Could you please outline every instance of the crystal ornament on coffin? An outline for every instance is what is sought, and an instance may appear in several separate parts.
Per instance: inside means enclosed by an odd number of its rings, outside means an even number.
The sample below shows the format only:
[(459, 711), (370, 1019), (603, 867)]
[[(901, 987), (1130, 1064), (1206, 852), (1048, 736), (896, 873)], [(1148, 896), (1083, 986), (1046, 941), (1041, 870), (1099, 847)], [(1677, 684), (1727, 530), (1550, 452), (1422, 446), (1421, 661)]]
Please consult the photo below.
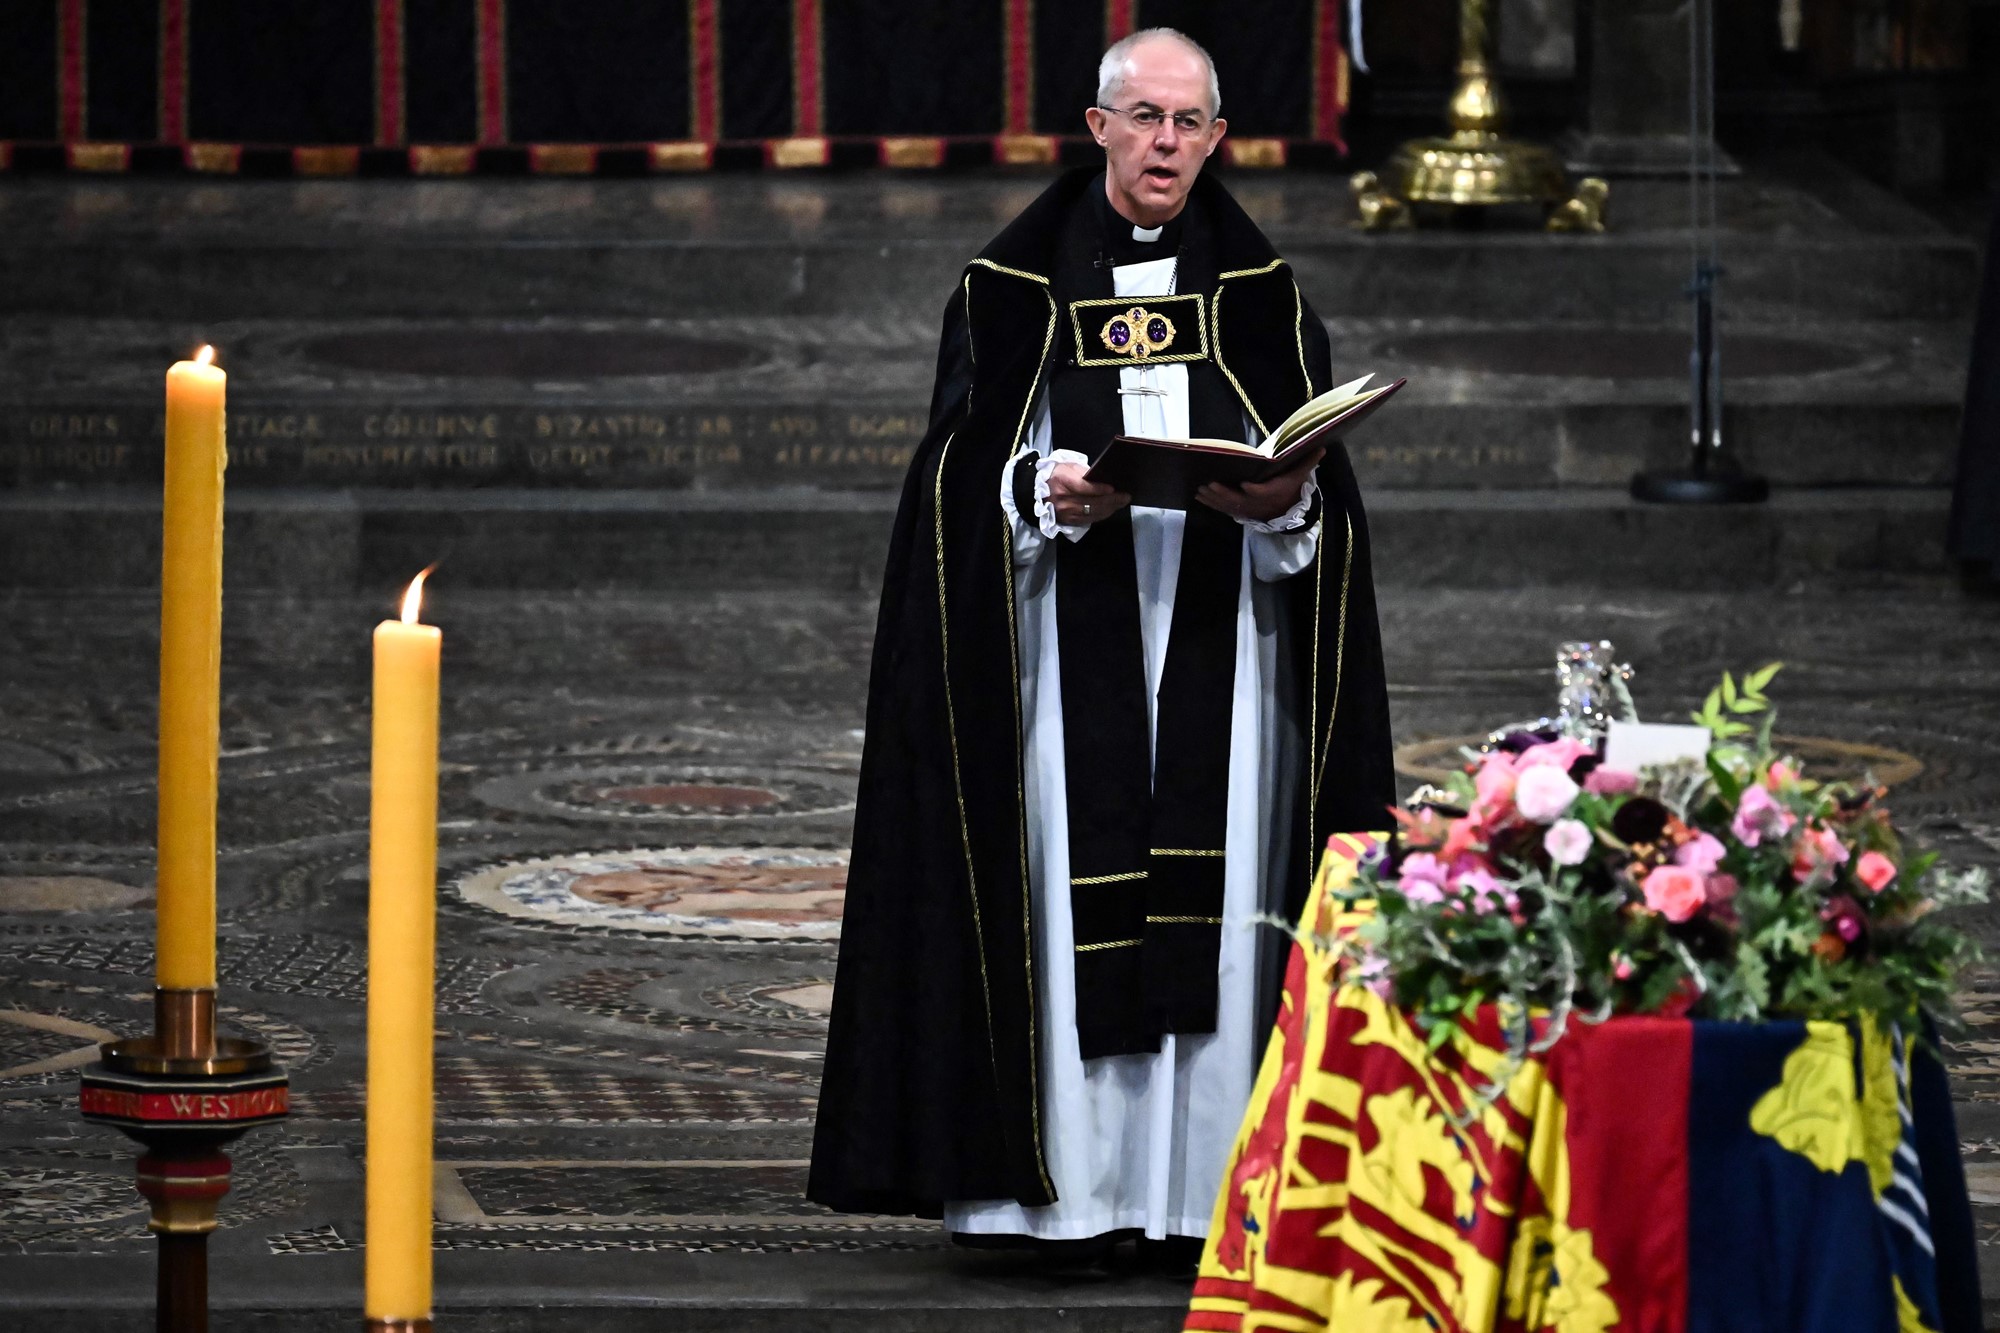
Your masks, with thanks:
[(1112, 352), (1128, 356), (1137, 361), (1168, 350), (1173, 346), (1177, 331), (1172, 321), (1165, 315), (1136, 306), (1122, 314), (1116, 315), (1107, 321), (1100, 332), (1101, 341)]

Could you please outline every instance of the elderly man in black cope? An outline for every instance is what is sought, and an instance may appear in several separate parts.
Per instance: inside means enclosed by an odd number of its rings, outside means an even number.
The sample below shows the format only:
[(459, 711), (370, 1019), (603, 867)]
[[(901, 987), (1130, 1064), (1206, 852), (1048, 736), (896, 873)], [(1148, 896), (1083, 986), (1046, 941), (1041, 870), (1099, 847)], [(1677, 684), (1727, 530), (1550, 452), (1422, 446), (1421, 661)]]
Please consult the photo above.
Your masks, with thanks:
[(893, 534), (876, 640), (846, 913), (809, 1193), (836, 1210), (940, 1216), (959, 1238), (1202, 1237), (1249, 1091), (1275, 998), (1284, 934), (1253, 924), (1261, 914), (1296, 915), (1327, 834), (1384, 827), (1393, 796), (1386, 703), (1365, 517), (1341, 447), (1265, 484), (1204, 488), (1188, 511), (1146, 508), (1084, 478), (1088, 461), (1117, 433), (1255, 441), (1334, 380), (1327, 337), (1282, 258), (1204, 166), (1226, 130), (1208, 54), (1181, 34), (1157, 28), (1121, 41), (1103, 57), (1098, 104), (1084, 113), (1106, 163), (1061, 177), (967, 267), (946, 308), (929, 432), (911, 464)]

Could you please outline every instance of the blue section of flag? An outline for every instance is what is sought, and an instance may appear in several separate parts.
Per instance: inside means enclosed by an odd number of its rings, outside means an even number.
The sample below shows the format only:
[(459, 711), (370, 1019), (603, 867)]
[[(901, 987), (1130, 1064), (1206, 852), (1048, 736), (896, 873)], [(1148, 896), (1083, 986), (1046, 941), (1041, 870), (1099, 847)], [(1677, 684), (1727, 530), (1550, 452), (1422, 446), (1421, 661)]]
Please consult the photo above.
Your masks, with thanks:
[(1940, 1333), (1980, 1333), (1984, 1326), (1978, 1276), (1977, 1244), (1945, 1069), (1934, 1054), (1936, 1034), (1926, 1023), (1923, 1039), (1913, 1043), (1909, 1055), (1909, 1090), (1914, 1122), (1908, 1134), (1919, 1161), (1934, 1254), (1935, 1295)]
[(1782, 1083), (1784, 1061), (1805, 1038), (1805, 1025), (1797, 1022), (1750, 1024), (1695, 1022), (1689, 1095), (1688, 1262), (1688, 1333), (1898, 1333), (1892, 1281), (1897, 1259), (1884, 1213), (1877, 1207), (1865, 1165), (1853, 1161), (1837, 1174), (1818, 1169), (1810, 1160), (1750, 1128), (1751, 1109), (1763, 1095)]

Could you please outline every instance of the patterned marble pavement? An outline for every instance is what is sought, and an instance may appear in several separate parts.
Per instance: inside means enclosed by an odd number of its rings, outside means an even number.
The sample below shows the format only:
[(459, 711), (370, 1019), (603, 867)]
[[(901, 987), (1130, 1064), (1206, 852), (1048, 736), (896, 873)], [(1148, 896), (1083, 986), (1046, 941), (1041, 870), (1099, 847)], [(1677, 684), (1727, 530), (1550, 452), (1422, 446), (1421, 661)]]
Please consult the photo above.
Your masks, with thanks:
[[(456, 595), (444, 576), (429, 605), (445, 636), (439, 951), (437, 1244), (441, 1252), (844, 1254), (879, 1251), (949, 1256), (933, 1222), (829, 1216), (800, 1199), (837, 942), (873, 605), (867, 597)], [(148, 1245), (125, 1142), (73, 1117), (74, 1070), (98, 1038), (142, 1029), (149, 997), (155, 603), (141, 596), (0, 599), (0, 1291), (10, 1264), (140, 1255)], [(314, 1256), (350, 1254), (360, 1241), (367, 777), (366, 646), (380, 600), (231, 599), (226, 626), (220, 845), (223, 1019), (275, 1046), (294, 1075), (295, 1116), (244, 1140), (215, 1253), (276, 1283)], [(1398, 739), (1453, 736), (1549, 708), (1553, 644), (1568, 637), (1610, 637), (1636, 666), (1640, 707), (1659, 718), (1685, 710), (1722, 668), (1788, 661), (1776, 687), (1786, 731), (1904, 751), (1924, 764), (1891, 798), (1901, 819), (1950, 857), (2000, 865), (2000, 670), (1991, 651), (2000, 608), (1937, 585), (1733, 594), (1472, 593), (1386, 588), (1382, 596)], [(2000, 1205), (2000, 970), (1969, 978), (1971, 1037), (1951, 1054), (1975, 1193)], [(2000, 943), (2000, 908), (1973, 923)], [(2000, 1207), (1986, 1227), (2000, 1260)]]

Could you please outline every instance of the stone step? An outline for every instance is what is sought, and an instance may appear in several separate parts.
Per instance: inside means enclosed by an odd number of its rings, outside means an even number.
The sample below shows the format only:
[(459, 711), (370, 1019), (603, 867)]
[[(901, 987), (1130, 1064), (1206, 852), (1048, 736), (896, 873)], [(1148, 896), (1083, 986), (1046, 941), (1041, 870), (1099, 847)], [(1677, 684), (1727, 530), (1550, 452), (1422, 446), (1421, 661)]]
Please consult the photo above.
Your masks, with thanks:
[[(652, 320), (408, 321), (234, 320), (205, 327), (136, 320), (0, 319), (0, 487), (144, 485), (159, 477), (160, 375), (200, 336), (216, 342), (231, 373), (231, 487), (522, 487), (638, 489), (895, 489), (926, 426), (937, 333), (928, 318), (804, 317)], [(1457, 319), (1332, 320), (1336, 368), (1410, 377), (1408, 390), (1349, 443), (1357, 469), (1368, 486), (1478, 488), (1622, 485), (1639, 468), (1678, 462), (1688, 441), (1685, 328), (1631, 323), (1530, 323)], [(1941, 485), (1951, 477), (1967, 343), (1962, 325), (1936, 322), (1761, 325), (1739, 320), (1723, 330), (1727, 435), (1753, 465), (1782, 485)]]
[[(0, 314), (125, 316), (199, 321), (374, 316), (405, 317), (847, 315), (935, 317), (963, 264), (1047, 184), (1047, 173), (991, 173), (914, 179), (890, 173), (786, 180), (746, 177), (569, 181), (350, 181), (20, 180), (0, 193), (0, 219), (10, 243), (0, 254)], [(1613, 192), (1612, 230), (1592, 237), (1504, 229), (1359, 233), (1344, 178), (1297, 173), (1233, 176), (1239, 198), (1294, 266), (1322, 316), (1677, 320), (1691, 264), (1684, 186), (1622, 180)], [(1722, 204), (1723, 308), (1759, 319), (1969, 319), (1977, 269), (1976, 247), (1834, 168), (1802, 180), (1757, 175), (1726, 184)]]
[[(896, 496), (892, 493), (795, 490), (752, 492), (488, 489), (465, 492), (244, 490), (231, 495), (226, 526), (227, 587), (311, 595), (382, 591), (385, 599), (424, 566), (441, 561), (437, 582), (486, 589), (868, 590), (879, 583)], [(1702, 508), (1646, 506), (1612, 489), (1424, 490), (1381, 488), (1368, 493), (1378, 583), (1411, 587), (1759, 588), (1816, 580), (1939, 575), (1949, 569), (1942, 545), (1950, 492), (1940, 489), (1781, 489), (1767, 505)], [(158, 492), (101, 487), (93, 490), (0, 492), (0, 587), (128, 590), (158, 582)]]

